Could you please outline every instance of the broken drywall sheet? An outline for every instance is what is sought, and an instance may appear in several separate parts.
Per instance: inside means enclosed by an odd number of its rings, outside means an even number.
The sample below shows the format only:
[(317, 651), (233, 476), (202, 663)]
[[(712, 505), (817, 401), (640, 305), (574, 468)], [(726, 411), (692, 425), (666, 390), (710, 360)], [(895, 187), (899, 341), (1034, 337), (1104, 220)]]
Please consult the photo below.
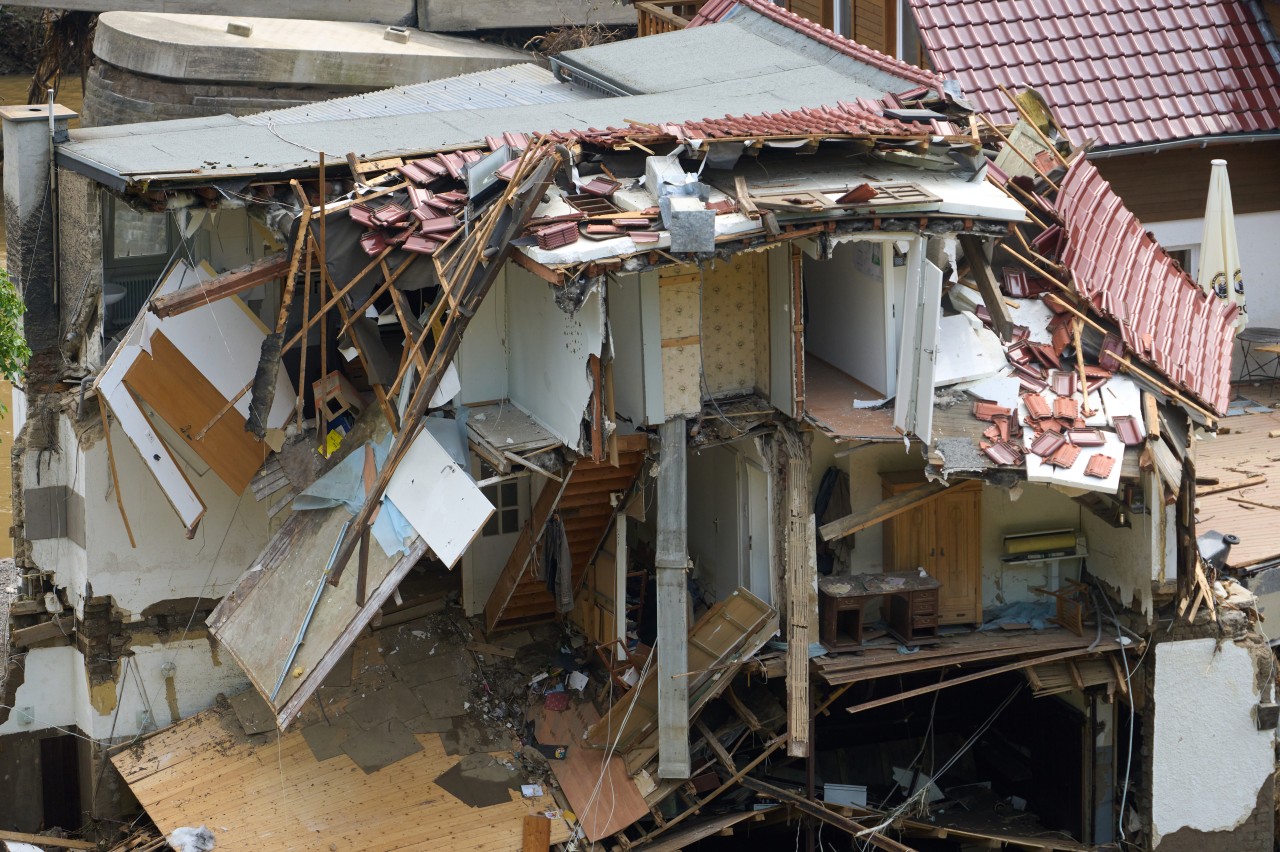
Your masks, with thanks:
[(551, 286), (519, 267), (510, 267), (507, 272), (508, 344), (508, 398), (527, 412), (570, 449), (580, 452), (583, 445), (582, 422), (594, 388), (588, 366), (589, 356), (602, 354), (605, 332), (603, 301), (599, 287), (592, 288), (576, 312), (569, 314), (557, 306)]
[(1245, 822), (1259, 804), (1259, 792), (1274, 771), (1274, 731), (1258, 731), (1254, 716), (1258, 699), (1254, 661), (1248, 650), (1232, 642), (1207, 639), (1161, 642), (1155, 646), (1154, 716), (1151, 781), (1153, 848), (1159, 849), (1162, 839), (1182, 829), (1191, 830), (1204, 843), (1203, 833), (1229, 833)]
[[(137, 317), (94, 384), (188, 530), (192, 530), (204, 514), (203, 502), (183, 473), (170, 448), (158, 434), (125, 383), (128, 373), (142, 355), (152, 356), (151, 338), (158, 332), (208, 380), (226, 401), (232, 399), (253, 377), (266, 330), (237, 297), (230, 297), (164, 320), (145, 310)], [(154, 297), (203, 283), (213, 277), (207, 268), (196, 269), (181, 260), (171, 268), (153, 293)], [(282, 426), (292, 410), (294, 391), (288, 377), (281, 371), (268, 426), (275, 428)], [(234, 407), (242, 419), (248, 414), (249, 395), (243, 395)]]
[(432, 550), (440, 561), (452, 568), (495, 510), (467, 472), (459, 465), (428, 429), (423, 429), (416, 436), (387, 485), (384, 503), (388, 500), (395, 505)]
[[(1114, 494), (1118, 491), (1125, 445), (1114, 433), (1103, 432), (1104, 445), (1097, 447), (1080, 447), (1079, 455), (1069, 469), (1046, 464), (1038, 455), (1028, 452), (1025, 458), (1028, 481), (1045, 483), (1110, 494)], [(1107, 475), (1104, 479), (1088, 475), (1085, 471), (1093, 457), (1098, 455), (1105, 455), (1114, 460)], [(1024, 431), (1024, 443), (1029, 449), (1036, 436), (1030, 429)]]
[(1002, 372), (1007, 368), (1008, 360), (997, 335), (985, 327), (974, 315), (963, 313), (941, 318), (933, 386), (940, 387), (966, 381), (973, 381)]

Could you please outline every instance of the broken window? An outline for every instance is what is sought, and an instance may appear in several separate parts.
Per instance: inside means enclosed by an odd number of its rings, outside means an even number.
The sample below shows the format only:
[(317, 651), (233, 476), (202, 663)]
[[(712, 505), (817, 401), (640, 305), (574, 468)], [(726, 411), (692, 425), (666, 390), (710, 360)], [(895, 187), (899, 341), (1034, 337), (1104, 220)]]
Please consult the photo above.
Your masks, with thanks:
[(104, 328), (109, 337), (122, 330), (136, 317), (162, 274), (177, 242), (175, 229), (168, 213), (138, 211), (113, 196), (106, 203), (104, 213), (104, 242), (108, 249), (104, 262)]

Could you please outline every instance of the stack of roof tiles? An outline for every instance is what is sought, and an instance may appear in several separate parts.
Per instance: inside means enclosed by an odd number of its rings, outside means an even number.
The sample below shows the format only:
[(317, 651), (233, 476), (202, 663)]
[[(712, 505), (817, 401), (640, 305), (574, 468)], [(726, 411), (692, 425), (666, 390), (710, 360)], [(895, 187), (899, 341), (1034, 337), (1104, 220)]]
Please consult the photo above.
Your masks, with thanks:
[(997, 121), (1016, 121), (1017, 115), (998, 87), (1031, 86), (1053, 107), (1057, 122), (1080, 142), (1091, 137), (1106, 147), (1280, 129), (1280, 71), (1269, 53), (1266, 33), (1244, 0), (1129, 0), (1042, 2), (1023, 0), (910, 0), (929, 57), (938, 74), (958, 79), (968, 98)]

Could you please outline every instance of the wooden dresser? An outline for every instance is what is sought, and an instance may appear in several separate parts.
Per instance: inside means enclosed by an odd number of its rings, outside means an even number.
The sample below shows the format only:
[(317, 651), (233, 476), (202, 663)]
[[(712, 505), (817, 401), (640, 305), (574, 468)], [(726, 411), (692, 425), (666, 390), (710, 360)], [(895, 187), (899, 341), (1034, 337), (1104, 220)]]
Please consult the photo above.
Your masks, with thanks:
[[(908, 571), (921, 567), (942, 584), (938, 592), (937, 613), (939, 625), (980, 623), (982, 617), (981, 506), (982, 482), (970, 481), (956, 484), (927, 502), (887, 520), (884, 525), (884, 568), (885, 572)], [(926, 484), (922, 471), (881, 473), (883, 497), (889, 498)]]

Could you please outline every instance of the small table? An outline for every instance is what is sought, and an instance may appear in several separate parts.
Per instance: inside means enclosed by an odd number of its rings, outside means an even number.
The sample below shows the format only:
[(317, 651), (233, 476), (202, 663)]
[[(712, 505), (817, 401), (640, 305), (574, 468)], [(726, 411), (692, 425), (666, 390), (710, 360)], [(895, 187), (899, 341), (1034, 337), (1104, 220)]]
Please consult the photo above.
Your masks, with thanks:
[(1259, 327), (1247, 326), (1236, 336), (1241, 345), (1242, 359), (1240, 381), (1280, 381), (1280, 328)]
[(887, 620), (890, 633), (901, 642), (912, 642), (916, 637), (937, 635), (939, 581), (927, 575), (922, 577), (918, 571), (880, 573), (824, 577), (819, 582), (820, 641), (828, 650), (836, 652), (860, 648), (863, 643), (864, 609), (869, 600), (885, 598), (888, 604)]

